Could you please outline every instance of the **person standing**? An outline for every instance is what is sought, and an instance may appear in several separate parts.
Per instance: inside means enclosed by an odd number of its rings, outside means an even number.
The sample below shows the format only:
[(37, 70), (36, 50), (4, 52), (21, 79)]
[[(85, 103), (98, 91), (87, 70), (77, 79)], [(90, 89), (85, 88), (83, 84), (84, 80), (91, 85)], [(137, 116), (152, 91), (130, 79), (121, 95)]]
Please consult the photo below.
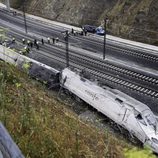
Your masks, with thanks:
[(34, 44), (36, 47), (37, 44), (37, 40), (35, 38), (34, 40)]
[(36, 47), (38, 51), (39, 49), (39, 42), (36, 42)]
[(48, 44), (50, 44), (50, 38), (48, 36), (47, 41), (48, 39)]
[(44, 41), (42, 37), (41, 41), (42, 45), (44, 45)]
[(23, 37), (22, 42), (24, 45), (25, 43), (25, 39)]
[(33, 42), (31, 40), (30, 42), (30, 46), (32, 49), (33, 46)]
[(28, 39), (27, 44), (29, 47), (30, 45), (30, 41)]
[(59, 38), (57, 36), (56, 41), (57, 42), (59, 42)]
[(12, 43), (15, 43), (15, 38), (13, 36), (12, 41)]
[(71, 33), (74, 34), (74, 29), (72, 27)]
[(55, 38), (54, 37), (52, 38), (53, 44), (55, 44)]
[(85, 36), (87, 36), (87, 30), (85, 28), (84, 33), (85, 31)]

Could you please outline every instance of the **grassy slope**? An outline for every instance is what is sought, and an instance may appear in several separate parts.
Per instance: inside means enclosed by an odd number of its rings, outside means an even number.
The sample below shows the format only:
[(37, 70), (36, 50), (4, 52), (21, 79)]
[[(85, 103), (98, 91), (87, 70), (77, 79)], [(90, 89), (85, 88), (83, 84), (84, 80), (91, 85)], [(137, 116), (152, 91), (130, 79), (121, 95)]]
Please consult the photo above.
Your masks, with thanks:
[(39, 83), (30, 79), (29, 78), (26, 73), (22, 73), (13, 66), (10, 66), (1, 62), (0, 63), (0, 119), (4, 124), (11, 134), (15, 141), (18, 145), (26, 157), (39, 158), (49, 158), (56, 157), (54, 158), (86, 157), (97, 158), (108, 157), (109, 154), (111, 158), (115, 153), (117, 158), (122, 158), (122, 150), (124, 146), (127, 146), (124, 142), (112, 136), (106, 132), (102, 133), (93, 127), (88, 126), (79, 120), (78, 120), (77, 116), (70, 111), (64, 108), (62, 104), (58, 102), (56, 98), (49, 94), (45, 87)]

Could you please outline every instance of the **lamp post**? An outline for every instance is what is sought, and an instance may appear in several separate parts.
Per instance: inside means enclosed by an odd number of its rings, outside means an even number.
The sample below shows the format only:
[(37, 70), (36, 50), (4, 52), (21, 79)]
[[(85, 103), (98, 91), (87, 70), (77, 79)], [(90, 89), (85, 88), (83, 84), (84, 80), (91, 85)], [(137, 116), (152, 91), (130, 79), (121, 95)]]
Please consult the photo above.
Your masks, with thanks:
[(107, 16), (104, 20), (104, 40), (103, 53), (103, 61), (105, 59), (106, 51), (106, 36), (107, 24), (108, 20)]
[(25, 31), (26, 35), (28, 31), (27, 32), (27, 28), (26, 18), (25, 11), (25, 0), (23, 2), (23, 13), (24, 19)]

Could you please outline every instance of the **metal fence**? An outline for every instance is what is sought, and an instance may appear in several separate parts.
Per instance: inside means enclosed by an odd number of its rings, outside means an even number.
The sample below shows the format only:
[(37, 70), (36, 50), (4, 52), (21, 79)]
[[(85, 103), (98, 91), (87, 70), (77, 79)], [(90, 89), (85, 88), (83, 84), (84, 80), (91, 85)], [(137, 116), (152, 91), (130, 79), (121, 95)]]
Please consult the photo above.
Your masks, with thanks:
[(14, 142), (8, 132), (5, 128), (1, 122), (0, 124), (0, 158), (24, 158), (24, 157), (21, 152), (17, 145)]

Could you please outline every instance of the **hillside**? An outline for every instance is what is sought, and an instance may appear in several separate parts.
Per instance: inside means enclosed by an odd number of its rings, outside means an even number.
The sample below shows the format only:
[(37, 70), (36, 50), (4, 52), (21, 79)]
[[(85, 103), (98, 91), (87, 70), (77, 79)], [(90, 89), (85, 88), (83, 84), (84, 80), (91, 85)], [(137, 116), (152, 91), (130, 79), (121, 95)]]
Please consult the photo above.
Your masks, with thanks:
[(111, 134), (107, 131), (103, 132), (92, 126), (86, 124), (78, 119), (77, 115), (64, 106), (64, 104), (60, 102), (56, 99), (56, 94), (52, 92), (47, 91), (46, 87), (40, 83), (32, 80), (28, 77), (26, 73), (21, 72), (14, 67), (0, 61), (0, 119), (6, 127), (17, 144), (20, 148), (25, 157), (30, 158), (53, 158), (51, 157), (60, 158), (78, 158), (82, 157), (101, 158), (108, 155), (112, 158), (114, 154), (118, 158), (123, 158), (123, 147), (129, 146), (124, 141), (120, 140)]
[[(109, 18), (108, 30), (111, 34), (122, 37), (153, 44), (158, 44), (158, 23), (157, 25), (158, 17), (158, 0), (86, 0), (88, 1), (82, 0), (44, 0), (46, 1), (40, 0), (29, 0), (25, 2), (25, 7), (27, 8), (27, 12), (47, 18), (67, 23), (80, 26), (84, 24), (88, 24), (99, 25), (103, 24), (103, 21), (107, 14)], [(24, 1), (18, 0), (12, 0), (11, 5), (15, 8), (21, 9)], [(4, 0), (0, 0), (0, 1), (4, 2)]]

